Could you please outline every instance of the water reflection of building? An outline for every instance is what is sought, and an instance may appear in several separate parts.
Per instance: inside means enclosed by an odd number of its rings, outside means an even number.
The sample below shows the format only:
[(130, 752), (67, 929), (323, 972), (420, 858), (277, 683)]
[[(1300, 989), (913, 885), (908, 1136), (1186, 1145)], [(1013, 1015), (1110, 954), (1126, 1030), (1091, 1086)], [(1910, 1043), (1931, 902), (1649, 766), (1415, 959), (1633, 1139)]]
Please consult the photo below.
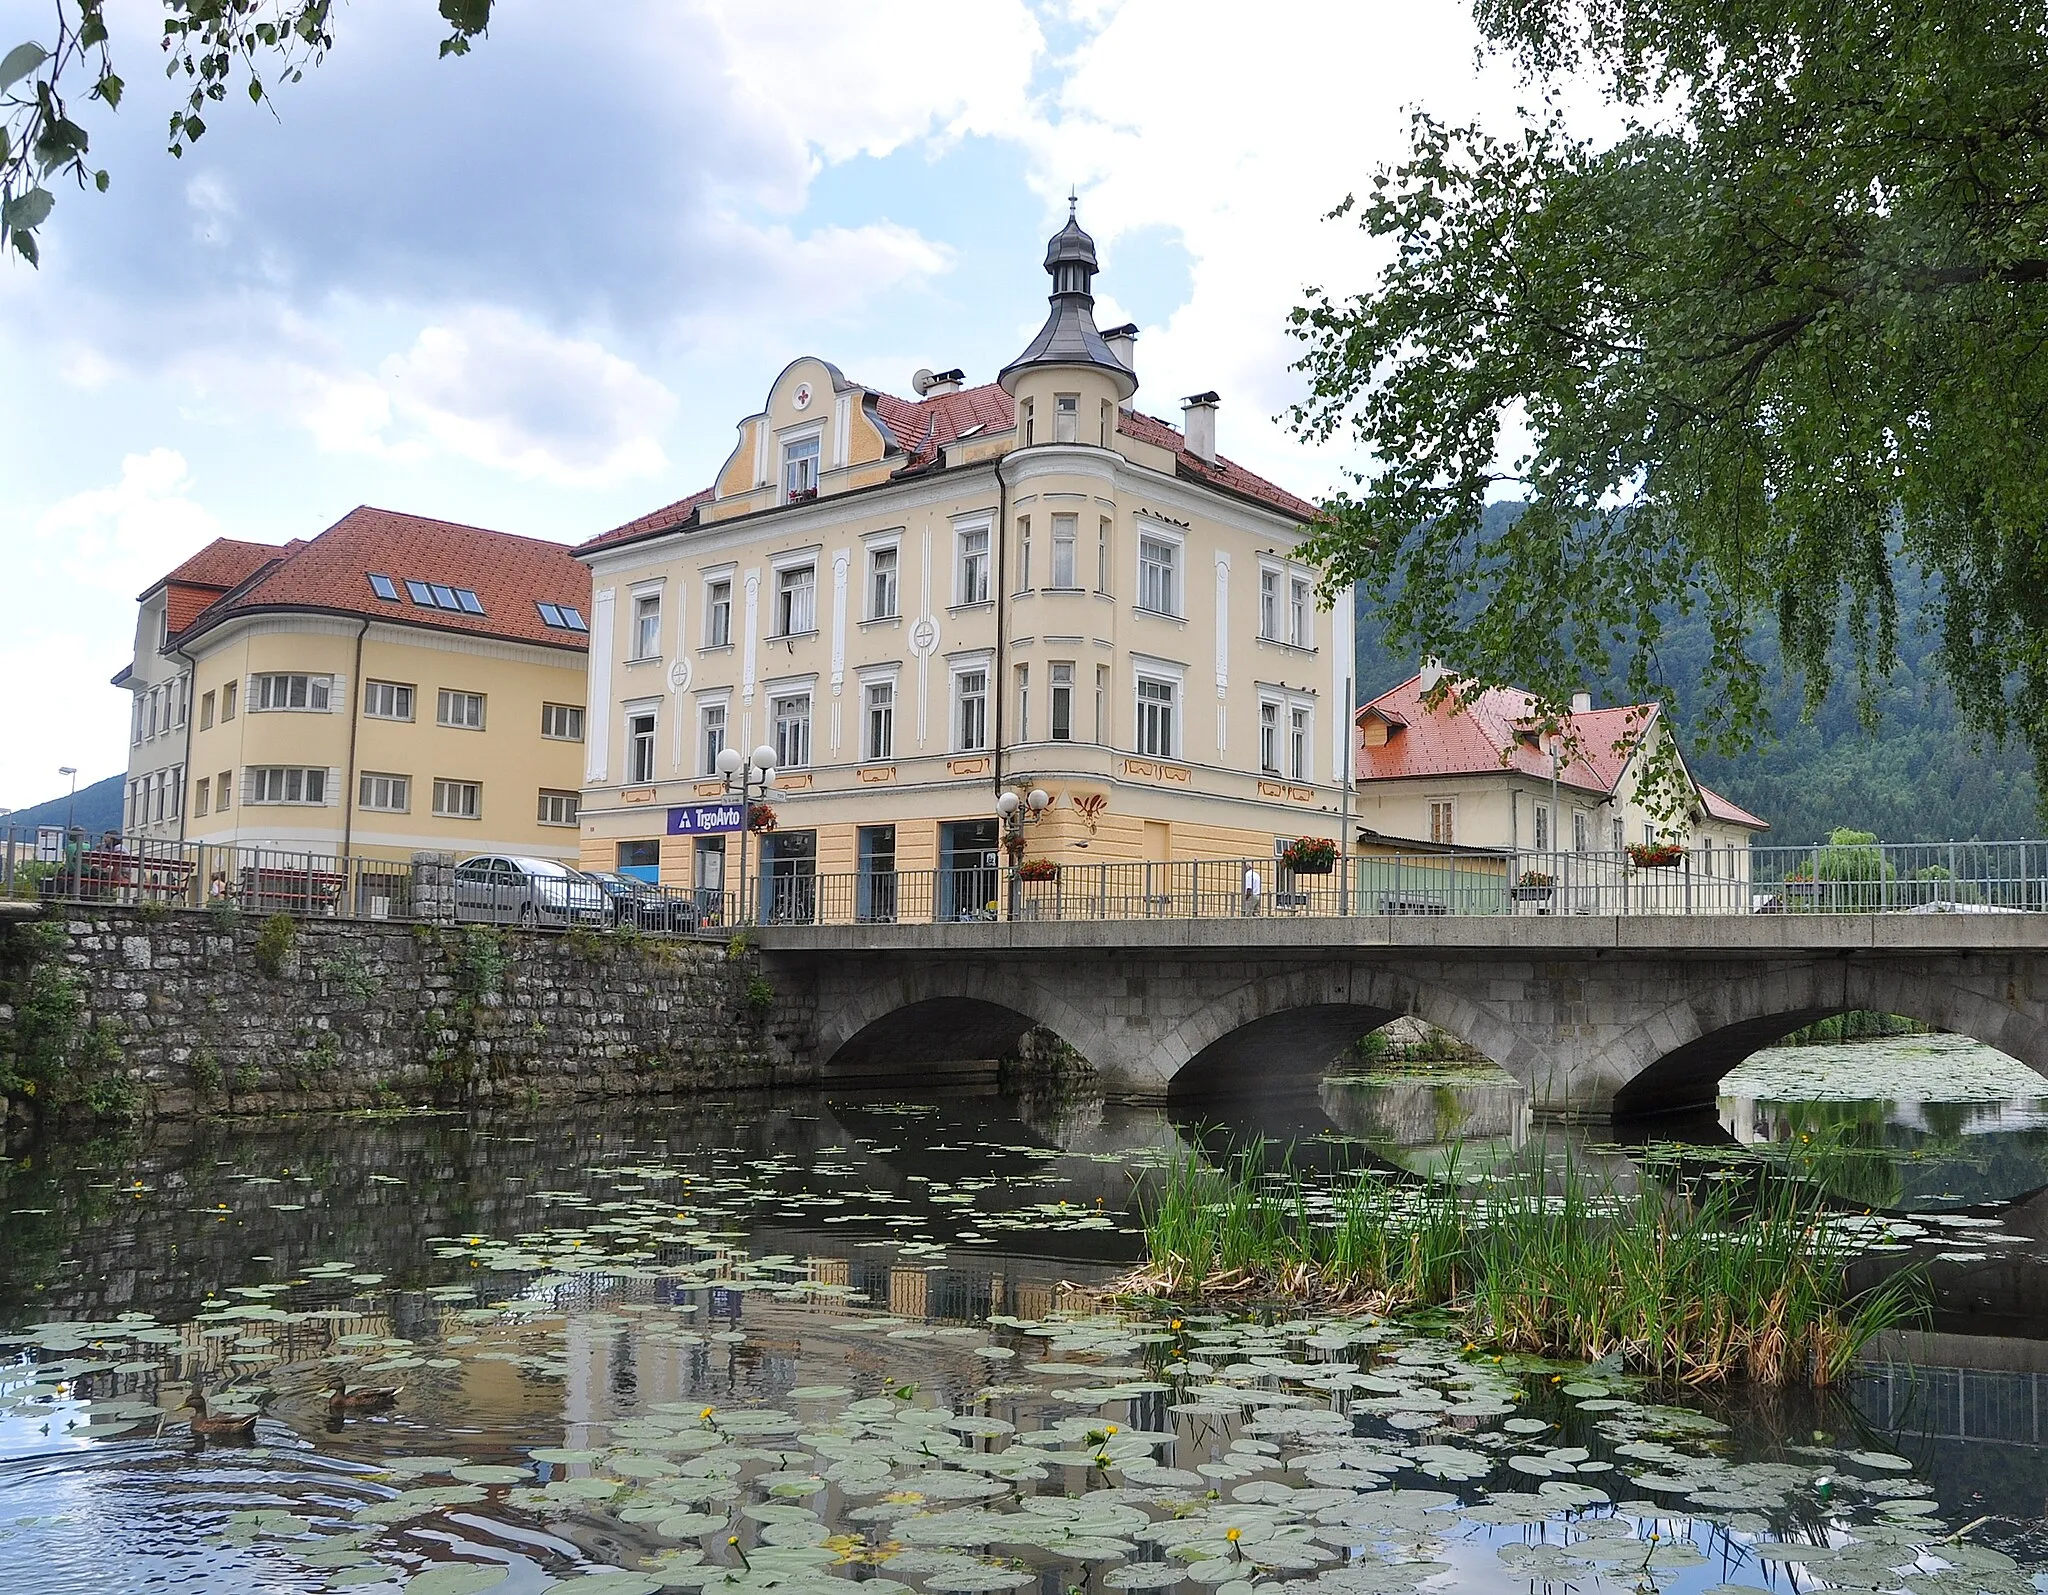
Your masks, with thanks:
[(2048, 1098), (1967, 1101), (1883, 1100), (1829, 1102), (1790, 1102), (1743, 1096), (1722, 1096), (1718, 1105), (1721, 1124), (1741, 1144), (1787, 1143), (1820, 1127), (1855, 1126), (1916, 1136), (1986, 1135), (2048, 1128)]

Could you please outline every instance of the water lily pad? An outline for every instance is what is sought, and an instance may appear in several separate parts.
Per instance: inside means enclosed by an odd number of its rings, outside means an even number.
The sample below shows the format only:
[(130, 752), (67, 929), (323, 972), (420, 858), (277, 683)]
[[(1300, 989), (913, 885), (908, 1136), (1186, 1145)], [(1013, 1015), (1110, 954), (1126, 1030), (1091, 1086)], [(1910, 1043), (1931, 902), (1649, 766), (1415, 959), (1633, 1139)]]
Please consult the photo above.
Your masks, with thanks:
[(508, 1577), (510, 1570), (508, 1566), (467, 1563), (446, 1563), (428, 1569), (412, 1577), (403, 1587), (407, 1595), (476, 1595), (501, 1583)]

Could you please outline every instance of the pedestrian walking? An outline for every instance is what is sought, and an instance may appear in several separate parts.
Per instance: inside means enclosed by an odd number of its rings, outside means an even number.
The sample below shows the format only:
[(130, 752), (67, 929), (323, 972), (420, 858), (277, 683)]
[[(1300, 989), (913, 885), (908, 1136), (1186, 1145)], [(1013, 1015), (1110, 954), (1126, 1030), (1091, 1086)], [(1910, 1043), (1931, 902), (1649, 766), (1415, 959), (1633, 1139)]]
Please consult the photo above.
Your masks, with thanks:
[(1247, 861), (1243, 877), (1243, 912), (1246, 917), (1259, 915), (1263, 886), (1262, 878), (1255, 862)]

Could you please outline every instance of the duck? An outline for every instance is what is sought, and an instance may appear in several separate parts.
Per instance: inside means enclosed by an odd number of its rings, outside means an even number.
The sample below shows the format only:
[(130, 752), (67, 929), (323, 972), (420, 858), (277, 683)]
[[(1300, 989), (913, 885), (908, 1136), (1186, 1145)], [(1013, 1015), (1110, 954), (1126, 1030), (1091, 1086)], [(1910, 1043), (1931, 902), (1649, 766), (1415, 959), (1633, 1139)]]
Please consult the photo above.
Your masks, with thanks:
[(207, 1400), (202, 1390), (195, 1388), (182, 1406), (194, 1412), (189, 1426), (194, 1435), (227, 1440), (246, 1440), (253, 1437), (258, 1414), (254, 1412), (209, 1416)]
[(329, 1410), (333, 1415), (347, 1412), (378, 1411), (394, 1406), (403, 1386), (349, 1389), (344, 1381), (337, 1379), (335, 1388), (329, 1394)]

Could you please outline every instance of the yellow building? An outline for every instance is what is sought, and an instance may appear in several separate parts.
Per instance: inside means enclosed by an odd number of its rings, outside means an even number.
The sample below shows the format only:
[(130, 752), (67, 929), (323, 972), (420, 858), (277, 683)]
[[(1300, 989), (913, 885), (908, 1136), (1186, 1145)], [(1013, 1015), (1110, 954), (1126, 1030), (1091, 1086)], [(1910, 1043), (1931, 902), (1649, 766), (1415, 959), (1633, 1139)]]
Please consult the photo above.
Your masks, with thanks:
[[(1180, 430), (1134, 410), (1133, 327), (1100, 333), (1092, 318), (1093, 241), (1072, 219), (1048, 247), (1052, 311), (1040, 333), (994, 384), (965, 388), (962, 372), (918, 373), (914, 402), (858, 384), (818, 357), (797, 358), (777, 376), (709, 490), (602, 535), (578, 549), (594, 580), (582, 862), (700, 887), (729, 884), (726, 836), (671, 834), (670, 811), (724, 794), (716, 759), (723, 749), (774, 749), (776, 830), (761, 839), (770, 875), (866, 878), (935, 869), (959, 883), (1000, 848), (996, 799), (1041, 788), (1053, 801), (1025, 830), (1026, 857), (1060, 862), (1272, 858), (1277, 845), (1303, 835), (1337, 839), (1351, 750), (1344, 695), (1352, 633), (1348, 597), (1334, 615), (1316, 609), (1314, 571), (1295, 554), (1314, 507), (1217, 453), (1215, 393), (1189, 398)], [(994, 878), (957, 884), (965, 910)]]
[[(587, 573), (561, 545), (362, 507), (312, 540), (279, 546), (215, 543), (144, 594), (136, 661), (119, 677), (168, 706), (168, 731), (136, 740), (130, 786), (150, 780), (149, 821), (128, 826), (135, 838), (406, 861), (415, 850), (513, 853), (566, 860), (575, 857), (585, 709)], [(157, 767), (182, 768), (181, 801), (157, 804)]]

